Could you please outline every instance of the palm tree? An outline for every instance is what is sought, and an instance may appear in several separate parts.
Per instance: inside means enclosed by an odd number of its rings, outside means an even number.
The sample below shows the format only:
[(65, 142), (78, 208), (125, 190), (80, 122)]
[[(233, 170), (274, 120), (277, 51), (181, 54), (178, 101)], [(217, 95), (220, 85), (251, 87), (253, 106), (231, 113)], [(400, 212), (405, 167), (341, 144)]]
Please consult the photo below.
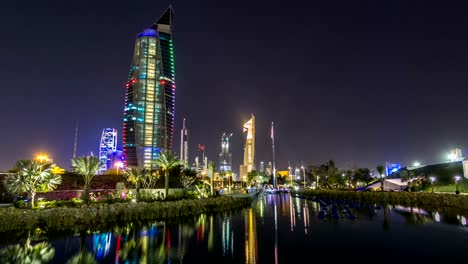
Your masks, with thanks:
[(157, 165), (164, 171), (165, 175), (165, 197), (166, 199), (168, 195), (169, 183), (169, 173), (171, 169), (179, 165), (181, 165), (181, 161), (177, 158), (177, 156), (172, 154), (169, 152), (164, 152), (166, 153), (161, 153), (159, 157), (155, 160), (155, 164)]
[(96, 174), (97, 174), (100, 167), (100, 162), (98, 157), (92, 156), (85, 156), (72, 159), (72, 165), (73, 171), (82, 176), (84, 181), (84, 190), (83, 199), (87, 204), (89, 200), (90, 184)]
[(135, 184), (136, 192), (136, 201), (140, 201), (140, 186), (142, 182), (143, 181), (144, 181), (146, 176), (149, 172), (148, 170), (143, 168), (137, 167), (129, 167), (124, 171), (124, 175), (127, 179), (127, 181), (131, 182), (134, 186)]
[(383, 165), (378, 165), (376, 168), (376, 169), (379, 174), (381, 179), (380, 178), (381, 182), (381, 191), (384, 191), (384, 178), (383, 180), (384, 173), (384, 169), (385, 169)]
[(50, 191), (56, 188), (61, 183), (62, 179), (60, 175), (53, 173), (53, 170), (56, 165), (52, 163), (33, 160), (22, 160), (17, 162), (11, 173), (5, 178), (4, 183), (6, 188), (10, 193), (20, 195), (27, 193), (31, 201), (30, 206), (34, 208), (35, 197), (36, 193)]

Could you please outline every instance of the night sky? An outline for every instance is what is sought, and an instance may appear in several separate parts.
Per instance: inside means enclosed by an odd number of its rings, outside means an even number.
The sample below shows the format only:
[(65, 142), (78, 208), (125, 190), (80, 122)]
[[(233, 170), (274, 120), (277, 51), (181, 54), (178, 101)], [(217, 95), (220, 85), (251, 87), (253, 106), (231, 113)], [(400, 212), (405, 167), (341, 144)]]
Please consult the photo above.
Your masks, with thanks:
[[(272, 120), (276, 123), (277, 157), (280, 169), (286, 167), (288, 161), (319, 164), (333, 158), (339, 166), (368, 166), (372, 168), (387, 161), (407, 164), (417, 160), (425, 164), (441, 161), (450, 149), (456, 147), (468, 152), (467, 100), (468, 96), (468, 26), (467, 7), (447, 1), (348, 1), (264, 1), (172, 0), (175, 11), (176, 127), (174, 150), (179, 151), (179, 133), (183, 117), (187, 118), (190, 136), (190, 161), (194, 159), (196, 144), (206, 144), (208, 157), (217, 162), (222, 131), (233, 132), (232, 147), (234, 171), (238, 171), (242, 155), (242, 125), (252, 112), (257, 118), (257, 144), (256, 161), (271, 160), (269, 126)], [(78, 155), (97, 154), (101, 130), (105, 127), (118, 127), (120, 146), (125, 88), (136, 35), (154, 22), (168, 5), (169, 1), (142, 0), (82, 1), (3, 1), (0, 5), (0, 72), (1, 88), (0, 171), (10, 169), (18, 159), (26, 159), (41, 151), (50, 153), (58, 165), (69, 168), (73, 150), (75, 119), (79, 122)]]

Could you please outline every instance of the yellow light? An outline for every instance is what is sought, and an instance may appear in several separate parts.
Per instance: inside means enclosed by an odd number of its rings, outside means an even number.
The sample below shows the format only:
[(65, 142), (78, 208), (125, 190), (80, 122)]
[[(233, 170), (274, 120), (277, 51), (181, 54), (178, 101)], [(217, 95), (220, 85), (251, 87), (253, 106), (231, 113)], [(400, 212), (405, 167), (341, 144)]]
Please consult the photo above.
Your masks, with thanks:
[(35, 156), (37, 157), (35, 159), (41, 162), (49, 162), (50, 160), (50, 159), (47, 154), (45, 154), (42, 153)]

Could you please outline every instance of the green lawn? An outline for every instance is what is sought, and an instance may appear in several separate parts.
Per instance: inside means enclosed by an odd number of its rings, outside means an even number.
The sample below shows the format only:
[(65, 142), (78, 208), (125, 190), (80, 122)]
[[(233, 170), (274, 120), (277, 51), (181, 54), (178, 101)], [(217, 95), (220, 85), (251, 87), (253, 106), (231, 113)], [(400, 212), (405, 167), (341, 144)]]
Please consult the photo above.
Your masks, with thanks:
[[(434, 187), (434, 191), (437, 192), (455, 193), (456, 189), (456, 187), (454, 183), (453, 184), (438, 186), (437, 183)], [(463, 180), (458, 184), (458, 188), (461, 193), (468, 193), (468, 180)], [(430, 187), (425, 190), (427, 192), (431, 192), (432, 190), (432, 188)]]

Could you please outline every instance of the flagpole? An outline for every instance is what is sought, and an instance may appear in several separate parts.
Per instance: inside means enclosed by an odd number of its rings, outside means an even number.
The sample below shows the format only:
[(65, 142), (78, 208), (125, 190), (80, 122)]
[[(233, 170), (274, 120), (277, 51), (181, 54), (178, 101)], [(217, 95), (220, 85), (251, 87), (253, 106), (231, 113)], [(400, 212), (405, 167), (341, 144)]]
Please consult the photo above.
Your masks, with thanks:
[(276, 190), (276, 175), (275, 158), (275, 149), (274, 132), (274, 124), (272, 121), (271, 126), (271, 133), (272, 145), (273, 163), (273, 185)]

